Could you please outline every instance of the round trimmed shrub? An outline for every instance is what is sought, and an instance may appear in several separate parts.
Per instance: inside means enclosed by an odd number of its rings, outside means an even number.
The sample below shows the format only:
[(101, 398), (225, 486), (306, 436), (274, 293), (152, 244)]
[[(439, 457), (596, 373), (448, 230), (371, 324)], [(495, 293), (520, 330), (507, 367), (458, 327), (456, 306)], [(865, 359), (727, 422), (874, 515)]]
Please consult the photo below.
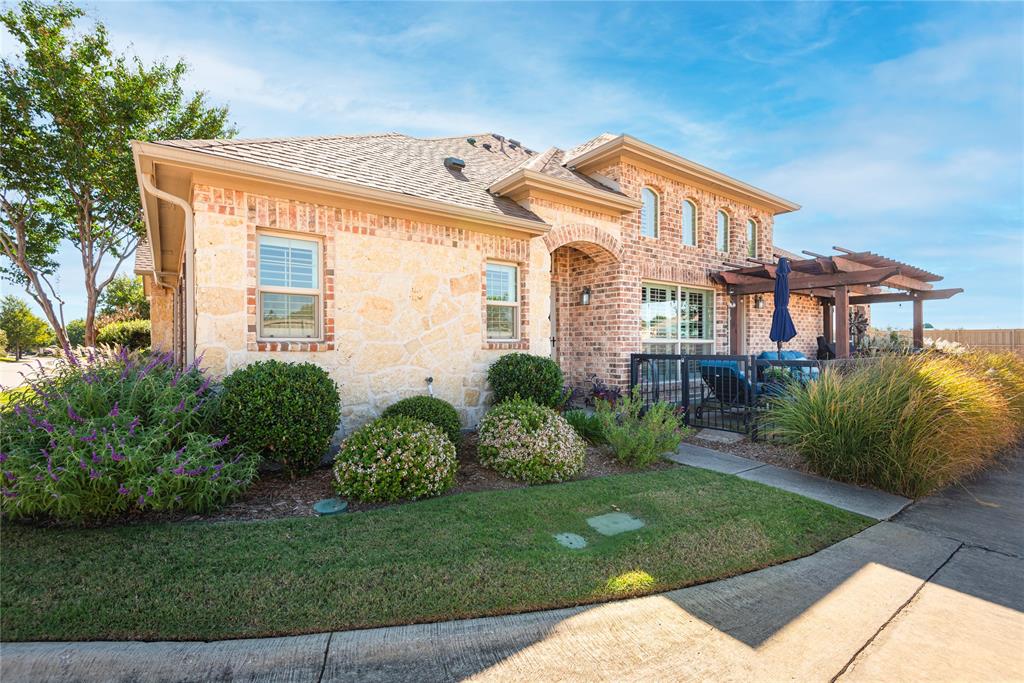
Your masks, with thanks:
[(320, 463), (337, 428), (340, 416), (340, 401), (337, 386), (324, 369), (312, 363), (286, 363), (275, 360), (254, 363), (236, 370), (224, 380), (220, 406), (220, 421), (235, 447), (280, 464), (291, 477), (313, 471)]
[(494, 392), (496, 404), (518, 397), (531, 400), (538, 405), (557, 409), (563, 402), (564, 395), (563, 384), (563, 375), (558, 365), (550, 358), (521, 353), (510, 353), (501, 357), (489, 368), (487, 378)]
[(454, 485), (458, 463), (454, 446), (441, 429), (428, 422), (403, 415), (395, 415), (377, 419), (353, 433), (343, 444), (334, 464), (335, 488), (339, 495), (365, 502), (387, 502), (403, 499), (415, 499), (439, 495)]
[(384, 410), (381, 417), (389, 417), (397, 415), (403, 415), (425, 421), (438, 427), (450, 440), (454, 445), (458, 445), (461, 439), (461, 425), (457, 411), (451, 404), (441, 399), (430, 396), (414, 396), (399, 401)]
[(479, 431), (478, 456), (480, 462), (507, 477), (535, 484), (568, 480), (579, 474), (584, 467), (585, 447), (584, 441), (568, 422), (554, 411), (524, 399), (512, 399), (496, 406), (485, 415)]
[(112, 346), (121, 346), (131, 349), (144, 349), (151, 346), (151, 322), (147, 320), (135, 319), (107, 324), (98, 331), (96, 339), (97, 343)]

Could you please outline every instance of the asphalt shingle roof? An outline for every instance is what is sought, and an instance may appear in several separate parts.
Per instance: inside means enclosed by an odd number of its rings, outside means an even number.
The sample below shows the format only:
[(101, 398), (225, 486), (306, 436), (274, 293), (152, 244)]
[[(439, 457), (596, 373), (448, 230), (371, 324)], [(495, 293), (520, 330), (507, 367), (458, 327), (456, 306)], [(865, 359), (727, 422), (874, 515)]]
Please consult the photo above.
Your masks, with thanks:
[[(564, 180), (620, 194), (594, 180), (564, 168), (563, 163), (568, 153), (555, 147), (538, 154), (500, 135), (489, 133), (443, 138), (415, 138), (397, 132), (371, 135), (214, 140), (169, 140), (158, 144), (364, 186), (506, 216), (543, 222), (539, 217), (511, 199), (495, 196), (487, 189), (496, 181), (524, 168)], [(461, 173), (444, 167), (445, 157), (458, 157), (466, 163)], [(615, 137), (605, 134), (575, 149), (594, 145)]]
[[(520, 145), (513, 148), (505, 137), (488, 134), (429, 139), (415, 138), (398, 133), (386, 133), (377, 135), (223, 140), (181, 140), (165, 141), (158, 144), (188, 149), (197, 152), (365, 186), (503, 215), (542, 222), (539, 217), (510, 199), (493, 196), (486, 190), (495, 180), (534, 156)], [(464, 160), (466, 165), (462, 172), (451, 171), (444, 166), (444, 159), (450, 155)], [(475, 145), (466, 141), (474, 137)]]
[(139, 242), (134, 257), (134, 273), (140, 273), (149, 272), (153, 270), (152, 250), (147, 239), (144, 236)]

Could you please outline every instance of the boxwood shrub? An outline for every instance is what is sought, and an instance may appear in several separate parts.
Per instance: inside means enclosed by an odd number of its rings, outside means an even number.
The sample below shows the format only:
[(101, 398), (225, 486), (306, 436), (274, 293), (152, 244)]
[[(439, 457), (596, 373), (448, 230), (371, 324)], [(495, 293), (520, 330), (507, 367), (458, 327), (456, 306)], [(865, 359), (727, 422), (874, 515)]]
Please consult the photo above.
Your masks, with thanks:
[(195, 364), (178, 370), (171, 354), (131, 354), (123, 347), (116, 356), (89, 351), (87, 357), (75, 357), (8, 396), (9, 402), (0, 407), (0, 509), (8, 518), (35, 517), (74, 521), (99, 520), (131, 511), (207, 511), (222, 505), (249, 486), (256, 472), (257, 457), (229, 452), (226, 440), (211, 433), (214, 415), (210, 381)]
[(455, 447), (442, 430), (430, 423), (403, 414), (377, 419), (358, 430), (345, 440), (334, 464), (335, 488), (339, 495), (365, 502), (385, 502), (403, 499), (417, 499), (441, 494), (453, 485), (458, 466)]
[(340, 402), (337, 385), (321, 367), (311, 363), (285, 363), (273, 359), (254, 363), (236, 370), (224, 380), (219, 419), (235, 447), (277, 463), (292, 477), (310, 472), (318, 467), (327, 451), (340, 419)]
[(136, 319), (116, 322), (104, 326), (98, 331), (96, 339), (98, 344), (113, 346), (122, 346), (132, 349), (144, 349), (151, 346), (151, 324), (149, 320)]
[(558, 365), (550, 358), (521, 353), (510, 353), (503, 356), (490, 366), (487, 377), (494, 393), (495, 403), (500, 403), (517, 397), (531, 400), (538, 405), (553, 408), (559, 408), (564, 401), (563, 375)]
[(479, 430), (478, 457), (481, 464), (494, 469), (506, 477), (536, 483), (565, 481), (578, 475), (583, 470), (586, 447), (583, 440), (566, 420), (554, 411), (529, 400), (516, 398), (497, 405), (486, 414)]
[(398, 415), (403, 415), (423, 420), (436, 426), (445, 434), (454, 445), (458, 446), (461, 439), (461, 426), (457, 410), (449, 403), (441, 399), (430, 396), (415, 396), (400, 400), (384, 410), (381, 417), (388, 417)]

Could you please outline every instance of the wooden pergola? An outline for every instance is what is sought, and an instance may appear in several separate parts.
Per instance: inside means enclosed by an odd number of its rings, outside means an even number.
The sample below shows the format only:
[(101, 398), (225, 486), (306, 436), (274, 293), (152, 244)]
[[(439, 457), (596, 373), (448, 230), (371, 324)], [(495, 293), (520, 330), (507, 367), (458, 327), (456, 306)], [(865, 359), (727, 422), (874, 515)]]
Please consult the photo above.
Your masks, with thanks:
[[(923, 347), (923, 301), (928, 300), (948, 299), (962, 292), (961, 288), (935, 289), (933, 283), (942, 280), (941, 276), (893, 259), (867, 251), (858, 252), (834, 245), (835, 256), (803, 251), (807, 258), (790, 257), (792, 272), (789, 277), (790, 291), (817, 297), (822, 304), (824, 336), (828, 342), (835, 342), (837, 357), (849, 356), (849, 309), (851, 305), (900, 302), (913, 302), (913, 344), (916, 349)], [(728, 294), (735, 298), (774, 292), (777, 262), (750, 258), (749, 262), (755, 265), (727, 264), (733, 268), (712, 274), (713, 279), (726, 287)], [(737, 348), (739, 336), (739, 305), (730, 309), (733, 348)], [(833, 307), (836, 323), (833, 328)]]

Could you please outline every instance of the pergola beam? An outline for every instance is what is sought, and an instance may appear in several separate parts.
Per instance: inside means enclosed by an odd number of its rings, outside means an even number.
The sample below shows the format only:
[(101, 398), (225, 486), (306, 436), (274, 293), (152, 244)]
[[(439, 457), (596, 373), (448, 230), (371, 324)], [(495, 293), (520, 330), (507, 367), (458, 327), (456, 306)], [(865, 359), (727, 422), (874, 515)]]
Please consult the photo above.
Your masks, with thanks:
[[(934, 288), (932, 284), (900, 274), (898, 274), (888, 279), (886, 284), (896, 288), (912, 290), (930, 290)], [(848, 272), (861, 271), (870, 269), (872, 267), (843, 257), (836, 256), (831, 258), (832, 263), (842, 272)]]
[(964, 291), (962, 288), (951, 288), (949, 289), (909, 292), (887, 293), (852, 296), (850, 300), (850, 305), (861, 305), (879, 303), (893, 303), (913, 301), (948, 299)]
[[(899, 274), (899, 268), (876, 268), (858, 271), (816, 275), (795, 275), (791, 277), (789, 282), (791, 291), (798, 291), (854, 285), (876, 284), (883, 283), (893, 276)], [(766, 293), (774, 290), (774, 282), (766, 279), (764, 282), (734, 285), (729, 287), (729, 293), (733, 295), (740, 295)]]

